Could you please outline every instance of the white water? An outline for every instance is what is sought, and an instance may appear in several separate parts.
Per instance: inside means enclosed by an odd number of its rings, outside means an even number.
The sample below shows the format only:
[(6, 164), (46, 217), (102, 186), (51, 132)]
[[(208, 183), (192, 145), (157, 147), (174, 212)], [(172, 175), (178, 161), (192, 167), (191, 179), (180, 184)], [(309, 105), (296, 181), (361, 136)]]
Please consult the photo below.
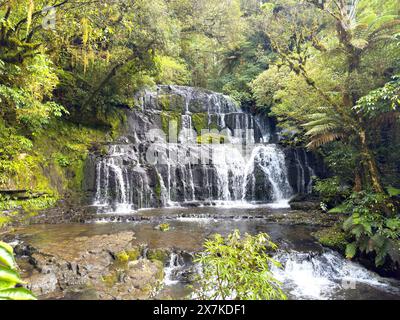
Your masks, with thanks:
[(175, 253), (171, 253), (170, 258), (168, 264), (164, 269), (164, 285), (168, 286), (175, 285), (179, 283), (179, 272), (182, 271), (185, 267), (185, 265), (181, 256)]
[(400, 289), (389, 284), (389, 280), (380, 277), (376, 274), (355, 263), (346, 260), (339, 254), (333, 251), (328, 251), (322, 254), (312, 253), (302, 253), (293, 251), (286, 253), (278, 253), (274, 258), (283, 264), (283, 270), (273, 266), (272, 270), (276, 278), (283, 283), (283, 288), (292, 298), (299, 299), (313, 299), (317, 300), (340, 299), (345, 299), (344, 293), (357, 290), (357, 286), (364, 285), (369, 286), (384, 292), (400, 293)]

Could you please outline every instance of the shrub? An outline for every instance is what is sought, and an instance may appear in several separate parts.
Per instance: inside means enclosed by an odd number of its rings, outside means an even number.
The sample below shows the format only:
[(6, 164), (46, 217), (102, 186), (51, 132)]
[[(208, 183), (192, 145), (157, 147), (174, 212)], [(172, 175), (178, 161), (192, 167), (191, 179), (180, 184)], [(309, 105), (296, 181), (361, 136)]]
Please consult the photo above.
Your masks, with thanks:
[(253, 236), (247, 234), (242, 238), (238, 229), (225, 238), (218, 234), (214, 235), (212, 239), (206, 241), (204, 245), (205, 249), (203, 253), (199, 254), (195, 260), (195, 262), (200, 264), (202, 271), (197, 278), (199, 286), (195, 291), (195, 296), (204, 299), (223, 299), (258, 300), (283, 300), (287, 298), (281, 289), (281, 283), (275, 279), (269, 268), (273, 265), (281, 268), (280, 263), (273, 259), (268, 255), (267, 250), (274, 251), (278, 247), (272, 242), (267, 234), (263, 233)]
[(372, 253), (375, 255), (375, 263), (377, 267), (381, 266), (385, 263), (388, 256), (394, 261), (400, 262), (398, 250), (398, 243), (400, 236), (400, 219), (388, 195), (377, 193), (361, 192), (353, 194), (346, 203), (347, 207), (352, 210), (352, 214), (345, 222), (343, 227), (346, 232), (352, 236), (352, 242), (347, 245), (346, 252), (346, 256), (350, 259), (356, 256), (358, 252), (369, 254)]
[(317, 180), (314, 189), (321, 197), (323, 202), (329, 205), (329, 207), (333, 207), (342, 202), (345, 198), (349, 196), (349, 191), (347, 188), (343, 187), (341, 183), (340, 178), (335, 176), (335, 177), (330, 178), (322, 180)]

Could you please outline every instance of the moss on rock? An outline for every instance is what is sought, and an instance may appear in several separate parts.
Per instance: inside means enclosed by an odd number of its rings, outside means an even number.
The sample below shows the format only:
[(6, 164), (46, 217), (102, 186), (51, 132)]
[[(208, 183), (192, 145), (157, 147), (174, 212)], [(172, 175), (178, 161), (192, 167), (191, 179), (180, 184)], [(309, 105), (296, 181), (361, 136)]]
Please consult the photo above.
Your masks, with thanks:
[(184, 112), (185, 106), (185, 98), (181, 96), (172, 94), (160, 94), (162, 95), (158, 95), (157, 100), (159, 108), (163, 111), (167, 111), (180, 113)]
[(197, 137), (197, 142), (200, 144), (220, 144), (227, 143), (228, 141), (228, 137), (225, 136), (220, 134), (212, 133), (207, 133)]
[(128, 250), (126, 250), (122, 251), (116, 254), (116, 258), (117, 262), (119, 262), (126, 263), (130, 261), (134, 261), (140, 258), (141, 254), (140, 248), (136, 247), (133, 248)]
[(312, 234), (322, 245), (336, 250), (343, 251), (345, 250), (347, 243), (347, 239), (346, 234), (342, 229), (340, 224), (337, 224), (333, 226), (325, 229), (320, 230)]
[(150, 261), (154, 262), (157, 261), (161, 262), (163, 266), (164, 266), (167, 261), (168, 261), (170, 254), (169, 250), (165, 249), (158, 248), (156, 249), (149, 249), (147, 253), (147, 257)]
[(208, 114), (206, 113), (196, 113), (192, 115), (192, 120), (194, 129), (195, 129), (198, 134), (201, 134), (202, 130), (207, 130), (208, 128)]
[[(181, 119), (181, 113), (177, 112), (163, 111), (161, 114), (161, 119), (162, 129), (163, 131), (166, 135), (167, 138), (171, 134), (175, 135), (177, 136), (180, 131), (182, 126)], [(172, 133), (171, 131), (170, 133), (170, 126), (171, 128)]]

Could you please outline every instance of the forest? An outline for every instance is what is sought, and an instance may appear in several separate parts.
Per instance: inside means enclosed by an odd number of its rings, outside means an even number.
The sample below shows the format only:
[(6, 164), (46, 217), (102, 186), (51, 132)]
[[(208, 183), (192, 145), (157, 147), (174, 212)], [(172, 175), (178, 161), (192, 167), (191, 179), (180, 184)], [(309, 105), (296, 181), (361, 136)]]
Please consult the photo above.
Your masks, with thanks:
[[(254, 217), (254, 230), (263, 231), (256, 235), (246, 234), (251, 229), (229, 224), (222, 214), (267, 215), (271, 211), (274, 218), (287, 211), (302, 218), (293, 225), (319, 225), (312, 238), (322, 247), (339, 253), (341, 263), (356, 263), (385, 278), (400, 279), (400, 7), (398, 0), (61, 0), (0, 0), (0, 241), (0, 293), (0, 299), (47, 297), (51, 280), (47, 274), (40, 291), (32, 285), (21, 288), (23, 270), (19, 268), (21, 247), (8, 246), (18, 234), (40, 247), (44, 238), (55, 243), (60, 239), (50, 234), (57, 224), (77, 241), (80, 234), (73, 228), (97, 214), (103, 218), (125, 219), (126, 213), (118, 215), (115, 204), (129, 205), (128, 213), (134, 216), (144, 208), (158, 208), (165, 215), (179, 214), (181, 218), (205, 216), (216, 219), (207, 228), (201, 236), (203, 255), (197, 255), (194, 261), (204, 266), (203, 278), (194, 280), (196, 289), (192, 298), (211, 299), (295, 299), (275, 269), (287, 266), (279, 258), (281, 245), (267, 225), (260, 229)], [(186, 124), (199, 135), (195, 144), (234, 140), (234, 122), (248, 130), (246, 121), (268, 124), (270, 140), (253, 150), (255, 164), (237, 169), (237, 164), (215, 167), (211, 174), (191, 163), (183, 168), (178, 164), (163, 166), (144, 165), (141, 156), (150, 141), (144, 141), (145, 131), (157, 123), (160, 129), (185, 129)], [(117, 279), (121, 264), (143, 263), (152, 270), (160, 260), (166, 277), (183, 266), (177, 253), (149, 247), (147, 259), (139, 260), (141, 247), (123, 247), (127, 230), (144, 236), (146, 245), (153, 240), (147, 233), (159, 232), (160, 242), (167, 233), (178, 232), (176, 238), (186, 237), (192, 228), (173, 218), (165, 221), (149, 213), (155, 224), (144, 231), (120, 226), (120, 234), (106, 235), (96, 229), (86, 232), (116, 246), (112, 265), (96, 287), (97, 299), (149, 299), (160, 285), (160, 281), (135, 296), (123, 295)], [(238, 203), (271, 203), (290, 199), (291, 208), (267, 209), (261, 207), (242, 212)], [(199, 133), (204, 129), (224, 129), (225, 125), (229, 134)], [(56, 270), (54, 274), (64, 294), (69, 284), (61, 284)], [(36, 257), (35, 273), (44, 262)], [(82, 243), (89, 253), (93, 244)], [(180, 203), (179, 209), (170, 209), (172, 203)], [(91, 202), (100, 208), (94, 214)], [(208, 174), (214, 182), (203, 182)], [(235, 153), (224, 150), (236, 161)], [(220, 108), (215, 112), (209, 101)], [(200, 189), (209, 184), (211, 191)]]

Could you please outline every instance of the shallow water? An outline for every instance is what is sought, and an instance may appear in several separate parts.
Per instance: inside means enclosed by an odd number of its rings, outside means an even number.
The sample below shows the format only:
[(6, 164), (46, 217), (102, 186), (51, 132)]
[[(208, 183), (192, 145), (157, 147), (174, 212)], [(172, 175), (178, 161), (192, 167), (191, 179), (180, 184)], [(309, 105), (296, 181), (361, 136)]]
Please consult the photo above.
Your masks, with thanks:
[[(273, 269), (274, 274), (283, 284), (283, 289), (290, 299), (400, 299), (400, 283), (394, 280), (382, 278), (358, 264), (346, 260), (337, 253), (324, 248), (315, 241), (311, 234), (317, 228), (312, 226), (271, 223), (261, 217), (271, 214), (289, 215), (294, 213), (288, 210), (275, 211), (264, 207), (236, 208), (183, 208), (148, 210), (141, 211), (139, 215), (158, 219), (139, 222), (109, 222), (103, 218), (87, 224), (55, 225), (37, 225), (21, 229), (16, 232), (18, 240), (45, 248), (55, 242), (78, 237), (114, 233), (124, 231), (135, 231), (135, 244), (145, 244), (151, 248), (170, 248), (178, 255), (172, 256), (165, 269), (166, 273), (165, 287), (156, 298), (184, 298), (189, 294), (187, 273), (192, 266), (190, 259), (181, 257), (182, 251), (192, 254), (201, 250), (203, 241), (214, 233), (225, 235), (238, 228), (242, 233), (255, 234), (261, 232), (267, 232), (274, 242), (278, 243), (280, 248), (275, 257), (283, 265), (283, 269)], [(160, 222), (167, 221), (170, 225), (170, 231), (164, 232), (154, 229)]]

